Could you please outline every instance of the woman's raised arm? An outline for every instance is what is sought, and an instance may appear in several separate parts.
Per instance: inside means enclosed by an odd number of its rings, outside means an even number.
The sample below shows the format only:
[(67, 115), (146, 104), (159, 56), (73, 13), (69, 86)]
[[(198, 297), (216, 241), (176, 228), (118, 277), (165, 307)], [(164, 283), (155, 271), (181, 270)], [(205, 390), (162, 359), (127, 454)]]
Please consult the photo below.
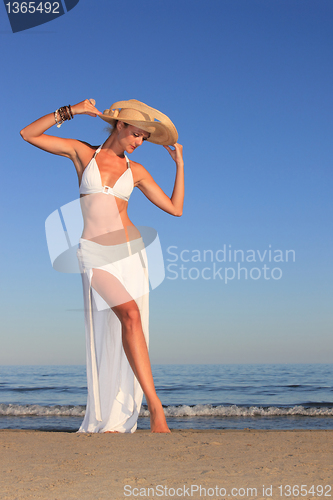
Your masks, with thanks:
[[(33, 145), (41, 149), (51, 153), (67, 157), (73, 159), (81, 142), (73, 139), (68, 139), (47, 135), (44, 132), (56, 124), (55, 119), (55, 113), (50, 113), (40, 118), (24, 128), (20, 132), (23, 139)], [(87, 99), (71, 107), (73, 116), (80, 114), (86, 114), (95, 117), (99, 114), (103, 114), (93, 105), (94, 101)]]
[(137, 184), (139, 188), (151, 202), (166, 212), (176, 216), (181, 216), (183, 211), (184, 193), (184, 164), (182, 152), (183, 146), (177, 143), (176, 143), (173, 150), (168, 146), (164, 146), (168, 151), (175, 162), (177, 170), (173, 192), (170, 198), (169, 198), (154, 180), (147, 170), (141, 166), (141, 177)]

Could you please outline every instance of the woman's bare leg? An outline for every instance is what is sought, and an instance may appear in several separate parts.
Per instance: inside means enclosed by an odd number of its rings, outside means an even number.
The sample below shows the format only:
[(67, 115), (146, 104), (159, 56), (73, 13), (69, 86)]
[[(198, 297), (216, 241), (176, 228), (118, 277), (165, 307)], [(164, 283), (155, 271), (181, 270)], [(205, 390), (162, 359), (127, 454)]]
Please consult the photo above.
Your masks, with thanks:
[(151, 367), (147, 345), (143, 333), (140, 313), (136, 303), (116, 278), (102, 270), (94, 269), (92, 280), (92, 287), (99, 293), (112, 309), (119, 319), (122, 325), (122, 339), (124, 350), (133, 371), (145, 395), (150, 413), (151, 431), (157, 433), (166, 433), (170, 431), (167, 425), (162, 405), (156, 393)]
[(141, 386), (146, 398), (151, 419), (151, 428), (152, 432), (170, 432), (166, 422), (162, 405), (156, 393), (151, 367), (148, 351), (142, 328), (140, 313), (134, 300), (112, 308), (122, 323), (122, 339), (125, 352), (133, 371)]

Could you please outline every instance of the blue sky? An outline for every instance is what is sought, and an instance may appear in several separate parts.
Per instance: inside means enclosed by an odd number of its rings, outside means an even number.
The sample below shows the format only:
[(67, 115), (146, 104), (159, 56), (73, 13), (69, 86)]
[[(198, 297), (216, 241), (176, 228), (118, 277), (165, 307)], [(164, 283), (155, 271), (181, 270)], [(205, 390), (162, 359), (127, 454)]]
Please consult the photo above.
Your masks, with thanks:
[[(51, 268), (45, 239), (44, 220), (55, 210), (78, 197), (78, 183), (72, 162), (34, 148), (22, 140), (18, 131), (33, 120), (66, 104), (93, 97), (102, 111), (118, 100), (136, 98), (168, 114), (177, 126), (180, 142), (184, 147), (186, 190), (184, 215), (177, 219), (155, 208), (138, 190), (132, 196), (128, 212), (134, 223), (157, 229), (165, 258), (166, 278), (150, 295), (151, 358), (153, 363), (255, 363), (332, 362), (332, 102), (333, 6), (331, 0), (275, 0), (145, 1), (82, 0), (68, 14), (39, 27), (13, 34), (3, 6), (0, 21), (2, 84), (2, 211), (1, 364), (82, 364), (86, 361), (80, 275), (59, 274)], [(171, 195), (175, 168), (164, 148), (146, 142), (132, 158), (144, 164), (164, 190)], [(78, 138), (96, 145), (106, 140), (105, 123), (97, 118), (78, 116), (50, 134)], [(223, 249), (255, 251), (256, 261), (240, 263), (246, 269), (237, 280), (237, 262), (219, 262)], [(274, 257), (294, 249), (296, 260), (268, 262), (269, 249)], [(204, 250), (211, 250), (213, 261), (199, 262)], [(235, 270), (235, 278), (225, 282), (225, 269), (230, 277)]]

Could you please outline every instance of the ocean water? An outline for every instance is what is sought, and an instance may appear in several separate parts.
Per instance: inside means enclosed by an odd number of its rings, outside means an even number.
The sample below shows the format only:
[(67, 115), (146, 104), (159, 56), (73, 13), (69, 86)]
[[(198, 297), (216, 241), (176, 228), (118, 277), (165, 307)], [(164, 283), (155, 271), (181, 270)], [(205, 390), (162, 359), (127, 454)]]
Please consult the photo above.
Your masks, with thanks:
[[(245, 429), (333, 429), (333, 364), (287, 364), (275, 365), (267, 364), (253, 365), (153, 365), (153, 372), (157, 391), (163, 404), (170, 429)], [(0, 366), (0, 429), (28, 429), (62, 431), (77, 431), (83, 419), (87, 395), (85, 366)], [(145, 403), (141, 411), (138, 425), (139, 429), (149, 429), (149, 415)]]

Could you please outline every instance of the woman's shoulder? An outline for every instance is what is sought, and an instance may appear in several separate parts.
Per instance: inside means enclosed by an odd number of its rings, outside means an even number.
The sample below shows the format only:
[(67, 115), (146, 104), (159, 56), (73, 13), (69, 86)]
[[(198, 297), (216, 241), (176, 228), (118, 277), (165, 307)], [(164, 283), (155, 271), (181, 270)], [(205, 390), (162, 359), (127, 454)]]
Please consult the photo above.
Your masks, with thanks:
[(82, 154), (96, 151), (97, 150), (99, 146), (94, 146), (84, 141), (79, 140), (75, 140), (75, 150), (76, 150), (78, 154)]
[(138, 175), (144, 175), (147, 171), (143, 165), (137, 162), (133, 161), (130, 158), (130, 166), (134, 174), (135, 173)]
[(134, 182), (134, 184), (137, 185), (144, 179), (147, 177), (151, 177), (147, 169), (141, 164), (137, 162), (130, 160), (130, 168), (131, 166)]
[(82, 173), (84, 169), (91, 159), (95, 152), (99, 146), (94, 146), (84, 141), (79, 140), (75, 140), (75, 144), (74, 148), (75, 152), (75, 157), (72, 159), (78, 172)]

